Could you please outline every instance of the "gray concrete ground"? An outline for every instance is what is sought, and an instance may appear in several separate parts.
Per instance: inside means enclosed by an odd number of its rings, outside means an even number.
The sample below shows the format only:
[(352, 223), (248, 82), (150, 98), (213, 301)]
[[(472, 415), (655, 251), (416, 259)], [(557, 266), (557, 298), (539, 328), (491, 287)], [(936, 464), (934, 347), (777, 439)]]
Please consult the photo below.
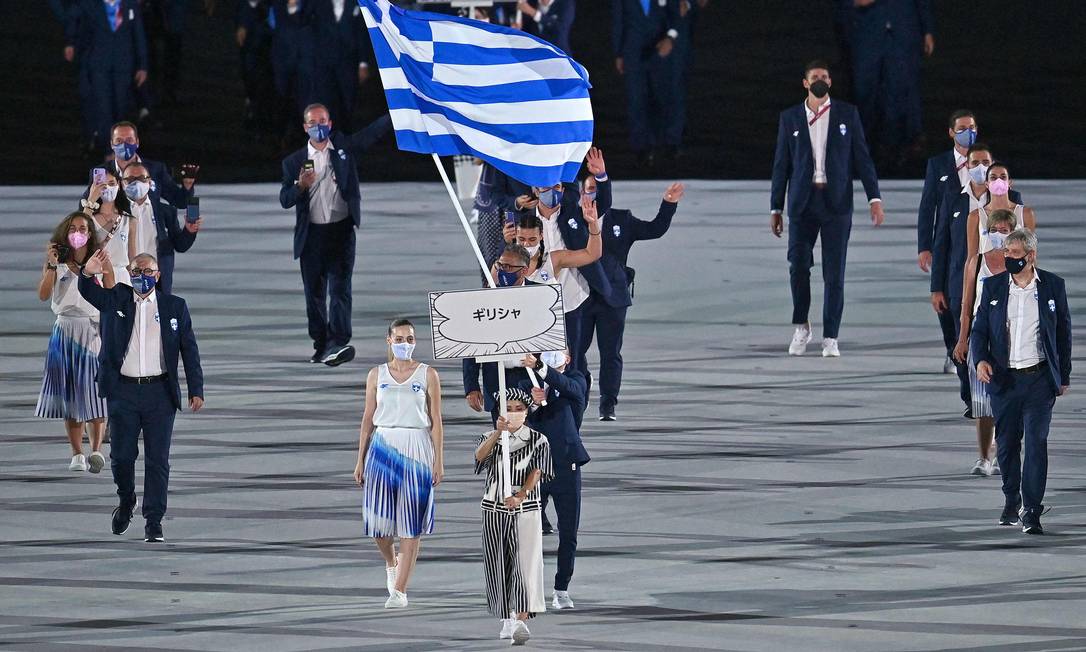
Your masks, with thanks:
[[(841, 359), (788, 358), (790, 306), (784, 244), (767, 233), (767, 183), (692, 182), (668, 237), (637, 246), (631, 262), (640, 271), (625, 344), (626, 373), (618, 423), (586, 422), (585, 441), (594, 459), (586, 469), (580, 551), (572, 592), (577, 610), (546, 614), (531, 622), (534, 649), (655, 650), (1086, 650), (1086, 482), (1082, 384), (1057, 403), (1052, 435), (1046, 536), (1033, 538), (995, 524), (1002, 502), (998, 479), (967, 475), (976, 455), (972, 426), (961, 418), (955, 377), (943, 375), (938, 328), (915, 257), (916, 183), (886, 183), (887, 226), (876, 230), (857, 214), (851, 242)], [(481, 650), (501, 648), (496, 623), (485, 614), (477, 507), (480, 482), (471, 472), (469, 444), (485, 423), (463, 403), (458, 365), (440, 364), (446, 402), (446, 480), (439, 492), (437, 533), (425, 540), (407, 611), (386, 612), (383, 570), (374, 546), (360, 535), (360, 493), (351, 482), (366, 370), (384, 355), (383, 330), (393, 316), (414, 317), (427, 342), (426, 291), (477, 287), (478, 274), (440, 184), (364, 186), (364, 213), (355, 278), (354, 338), (361, 359), (338, 369), (310, 365), (299, 273), (290, 255), (293, 214), (279, 209), (274, 185), (203, 187), (206, 226), (192, 251), (178, 257), (175, 292), (188, 300), (199, 337), (206, 378), (206, 412), (176, 420), (166, 546), (142, 544), (139, 518), (123, 538), (109, 534), (109, 515), (115, 501), (110, 476), (68, 473), (68, 450), (60, 423), (33, 418), (52, 315), (33, 295), (48, 232), (79, 196), (74, 188), (5, 188), (0, 288), (0, 492), (0, 648), (18, 650), (133, 649), (186, 650)], [(1038, 213), (1042, 266), (1067, 277), (1073, 313), (1086, 322), (1080, 202), (1086, 182), (1031, 182), (1019, 186)], [(666, 183), (617, 184), (616, 204), (651, 218)], [(546, 539), (548, 576), (554, 570), (555, 537)], [(1083, 329), (1076, 328), (1077, 364), (1082, 365)]]

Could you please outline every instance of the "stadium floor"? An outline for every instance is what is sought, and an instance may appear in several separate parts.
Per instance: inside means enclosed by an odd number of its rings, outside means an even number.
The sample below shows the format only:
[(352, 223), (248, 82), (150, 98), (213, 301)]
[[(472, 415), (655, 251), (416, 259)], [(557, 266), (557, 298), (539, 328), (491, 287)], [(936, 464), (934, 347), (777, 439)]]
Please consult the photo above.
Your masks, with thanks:
[[(1002, 502), (998, 479), (967, 475), (976, 454), (972, 427), (962, 418), (955, 377), (943, 374), (937, 322), (927, 300), (927, 277), (915, 267), (916, 183), (884, 183), (888, 224), (875, 230), (858, 214), (852, 234), (840, 360), (784, 355), (791, 333), (785, 243), (768, 235), (766, 182), (692, 182), (668, 236), (636, 246), (631, 261), (639, 275), (625, 342), (626, 377), (616, 423), (600, 424), (591, 405), (583, 438), (594, 460), (586, 467), (579, 558), (571, 590), (578, 609), (534, 618), (530, 646), (540, 649), (649, 650), (1085, 650), (1086, 448), (1082, 436), (1086, 393), (1074, 378), (1070, 395), (1058, 401), (1051, 436), (1047, 536), (1031, 538), (995, 524)], [(487, 650), (506, 646), (485, 609), (479, 539), (479, 479), (471, 474), (470, 445), (486, 423), (463, 404), (458, 365), (438, 365), (444, 381), (447, 477), (438, 494), (437, 532), (424, 542), (407, 610), (387, 613), (380, 557), (360, 531), (360, 494), (352, 482), (365, 372), (385, 355), (382, 337), (389, 319), (407, 315), (419, 324), (421, 358), (429, 357), (426, 291), (478, 287), (478, 272), (440, 184), (363, 185), (364, 219), (354, 280), (356, 362), (334, 369), (309, 364), (300, 274), (290, 255), (294, 214), (280, 209), (274, 184), (201, 187), (206, 224), (191, 252), (178, 256), (175, 289), (190, 305), (203, 359), (207, 405), (202, 414), (183, 413), (176, 421), (166, 545), (142, 544), (138, 518), (123, 538), (108, 533), (114, 497), (109, 475), (70, 474), (62, 427), (33, 417), (52, 315), (34, 296), (45, 240), (79, 192), (71, 187), (2, 187), (6, 235), (0, 243), (0, 493), (0, 648), (16, 650)], [(1067, 277), (1073, 316), (1086, 321), (1080, 202), (1086, 182), (1024, 181), (1018, 185), (1038, 215), (1041, 266)], [(616, 205), (652, 218), (666, 182), (616, 183)], [(547, 575), (554, 571), (556, 538), (545, 539)], [(1083, 329), (1076, 327), (1076, 365), (1083, 365)], [(819, 281), (812, 314), (821, 314)]]

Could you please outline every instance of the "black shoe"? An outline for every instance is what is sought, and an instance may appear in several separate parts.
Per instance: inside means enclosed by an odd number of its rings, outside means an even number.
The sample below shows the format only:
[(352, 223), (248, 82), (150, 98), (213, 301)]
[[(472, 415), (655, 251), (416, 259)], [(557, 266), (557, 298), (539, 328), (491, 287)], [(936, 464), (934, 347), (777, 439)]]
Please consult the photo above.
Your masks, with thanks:
[(616, 418), (614, 406), (601, 406), (600, 410), (600, 414), (599, 421), (616, 421)]
[(113, 510), (111, 528), (114, 535), (123, 535), (127, 530), (131, 522), (136, 503), (134, 501), (129, 504), (122, 502)]
[(312, 356), (309, 361), (312, 363), (319, 363), (323, 362), (327, 354), (327, 349), (323, 348), (315, 350)]
[(554, 533), (554, 529), (549, 521), (544, 521), (542, 524), (542, 534), (546, 535), (550, 535)]
[(345, 345), (337, 347), (332, 347), (322, 361), (325, 365), (333, 367), (353, 360), (355, 356), (355, 350), (353, 346), (349, 345)]
[(1016, 502), (1007, 502), (1004, 507), (999, 520), (999, 525), (1004, 526), (1009, 526), (1018, 525), (1020, 522), (1020, 503)]
[(1043, 535), (1043, 530), (1040, 521), (1041, 512), (1037, 511), (1022, 511), (1021, 516), (1022, 533), (1036, 535)]
[(145, 526), (145, 537), (144, 541), (150, 543), (159, 543), (164, 542), (164, 537), (161, 523), (149, 522)]

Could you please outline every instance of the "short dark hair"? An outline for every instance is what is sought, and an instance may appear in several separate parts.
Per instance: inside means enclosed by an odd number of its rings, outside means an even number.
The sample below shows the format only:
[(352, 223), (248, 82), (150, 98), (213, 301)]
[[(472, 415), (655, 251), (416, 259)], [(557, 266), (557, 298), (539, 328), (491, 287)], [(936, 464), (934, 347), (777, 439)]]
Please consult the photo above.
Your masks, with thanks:
[(991, 149), (987, 144), (980, 142), (976, 142), (969, 147), (966, 154), (966, 159), (973, 153), (979, 151), (983, 151), (987, 152), (991, 155), (992, 151)]
[(831, 69), (829, 65), (824, 59), (814, 59), (807, 63), (804, 69), (804, 78), (806, 78), (810, 71), (816, 69), (824, 69), (828, 71)]
[(976, 117), (973, 111), (968, 109), (958, 109), (951, 114), (949, 120), (949, 129), (954, 129), (957, 120), (964, 118), (976, 118)]
[(303, 111), (303, 120), (305, 120), (309, 113), (314, 110), (319, 109), (323, 109), (329, 115), (329, 119), (331, 119), (331, 114), (328, 108), (324, 104), (320, 103), (312, 103), (307, 105)]
[(112, 135), (118, 128), (127, 127), (132, 129), (137, 139), (139, 138), (139, 134), (137, 125), (130, 121), (124, 120), (126, 121), (120, 121), (116, 123), (111, 127), (110, 132), (110, 140), (112, 140)]

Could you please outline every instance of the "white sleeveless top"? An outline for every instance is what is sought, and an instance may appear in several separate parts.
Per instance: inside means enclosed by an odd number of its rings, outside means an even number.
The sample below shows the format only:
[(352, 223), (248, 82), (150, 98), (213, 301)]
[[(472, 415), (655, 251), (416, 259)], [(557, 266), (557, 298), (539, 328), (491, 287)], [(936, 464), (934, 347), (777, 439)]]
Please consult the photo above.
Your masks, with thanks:
[[(70, 270), (66, 265), (59, 265), (51, 296), (51, 308), (55, 315), (67, 317), (89, 318), (97, 322), (100, 312), (82, 296), (78, 289), (79, 274)], [(101, 283), (101, 274), (96, 277)]]
[[(984, 258), (984, 254), (995, 249), (989, 239), (989, 233), (987, 229), (988, 214), (982, 205), (978, 209), (979, 215), (978, 226), (980, 235), (978, 251), (979, 267), (977, 278), (977, 286), (973, 312), (974, 316), (979, 308), (983, 287), (983, 281), (993, 275)], [(1023, 205), (1019, 204), (1013, 210), (1016, 216), (1017, 223), (1015, 228), (1024, 228)]]
[(526, 280), (535, 284), (562, 285), (563, 312), (568, 313), (580, 307), (590, 294), (582, 288), (577, 279), (571, 278), (571, 270), (563, 268), (557, 276), (554, 272), (551, 256), (545, 254), (542, 263)]
[[(119, 215), (118, 224), (111, 238), (110, 231), (100, 226), (95, 219), (94, 223), (99, 244), (106, 243), (104, 248), (112, 260), (115, 276), (115, 282), (119, 284), (131, 285), (130, 277), (127, 268), (130, 262), (128, 251), (129, 227), (130, 217), (123, 213)], [(149, 252), (156, 256), (158, 252)]]
[(386, 363), (378, 366), (378, 386), (376, 394), (376, 408), (374, 416), (374, 425), (378, 428), (395, 428), (428, 429), (432, 426), (427, 407), (427, 375), (428, 365), (420, 363), (411, 376), (402, 383), (398, 383), (393, 377)]

